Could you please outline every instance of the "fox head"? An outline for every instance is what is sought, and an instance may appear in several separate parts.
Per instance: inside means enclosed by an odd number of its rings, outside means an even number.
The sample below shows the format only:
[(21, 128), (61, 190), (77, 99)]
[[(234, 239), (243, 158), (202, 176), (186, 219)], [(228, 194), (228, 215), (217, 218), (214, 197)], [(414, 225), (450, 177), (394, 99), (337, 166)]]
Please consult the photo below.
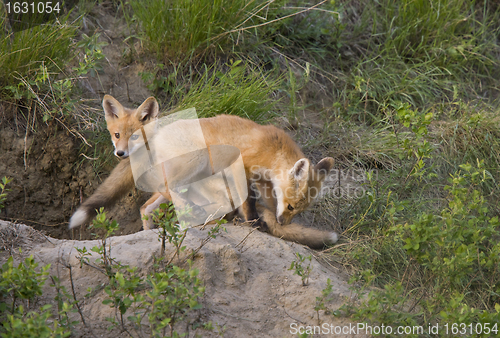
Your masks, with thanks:
[(149, 122), (157, 118), (159, 111), (159, 105), (154, 97), (149, 97), (136, 109), (129, 109), (122, 106), (116, 99), (109, 95), (105, 95), (102, 104), (104, 109), (106, 122), (115, 148), (114, 154), (121, 159), (127, 158), (130, 154), (128, 147), (128, 142), (133, 133)]
[(328, 157), (321, 160), (317, 165), (313, 167), (308, 159), (304, 158), (297, 161), (293, 167), (285, 176), (274, 188), (274, 192), (276, 197), (277, 206), (276, 211), (276, 220), (282, 225), (289, 225), (295, 215), (305, 210), (319, 195), (321, 190), (322, 184), (328, 173), (332, 169), (334, 162), (333, 158)]

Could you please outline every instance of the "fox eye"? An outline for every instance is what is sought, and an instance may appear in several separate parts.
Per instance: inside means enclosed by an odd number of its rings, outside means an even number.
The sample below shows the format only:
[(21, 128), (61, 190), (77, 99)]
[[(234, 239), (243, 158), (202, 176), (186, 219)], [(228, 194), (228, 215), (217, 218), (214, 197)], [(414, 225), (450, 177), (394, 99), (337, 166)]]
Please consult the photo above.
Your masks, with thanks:
[(139, 135), (134, 134), (130, 137), (131, 138), (129, 139), (133, 141), (138, 139), (139, 137)]
[(293, 208), (289, 203), (287, 208), (289, 209), (287, 210), (293, 211), (294, 210), (294, 206)]
[(119, 133), (115, 133), (114, 135), (118, 140), (120, 138), (120, 134)]

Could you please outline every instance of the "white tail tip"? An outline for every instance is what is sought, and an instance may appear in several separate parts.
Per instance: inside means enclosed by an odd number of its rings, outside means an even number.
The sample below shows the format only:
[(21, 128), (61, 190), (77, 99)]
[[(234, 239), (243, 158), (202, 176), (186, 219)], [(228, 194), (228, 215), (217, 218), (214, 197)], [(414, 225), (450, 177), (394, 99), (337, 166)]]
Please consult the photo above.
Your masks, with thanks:
[(88, 217), (87, 213), (83, 210), (80, 210), (80, 209), (76, 211), (72, 216), (69, 223), (69, 229), (71, 229), (77, 227), (81, 225), (86, 221)]
[(338, 236), (336, 232), (331, 232), (328, 237), (327, 239), (327, 243), (325, 244), (333, 244), (337, 242), (338, 240)]

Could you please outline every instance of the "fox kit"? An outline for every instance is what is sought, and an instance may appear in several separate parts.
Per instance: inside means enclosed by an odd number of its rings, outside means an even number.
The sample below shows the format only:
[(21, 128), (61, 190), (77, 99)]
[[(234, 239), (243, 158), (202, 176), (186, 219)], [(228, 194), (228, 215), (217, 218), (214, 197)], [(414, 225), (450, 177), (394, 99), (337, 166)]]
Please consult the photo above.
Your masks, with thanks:
[[(290, 225), (288, 231), (278, 231), (280, 227), (287, 227), (294, 216), (307, 208), (319, 194), (324, 179), (333, 166), (333, 158), (326, 157), (313, 166), (293, 140), (282, 130), (271, 125), (264, 126), (247, 119), (229, 115), (220, 115), (215, 117), (198, 119), (206, 146), (229, 145), (238, 148), (241, 153), (247, 180), (248, 198), (238, 209), (245, 221), (255, 220), (255, 226), (278, 237), (317, 247), (318, 243), (333, 244), (337, 239), (336, 233), (322, 232), (295, 224)], [(136, 136), (134, 132), (157, 118), (159, 110), (157, 101), (152, 97), (148, 98), (135, 110), (125, 108), (113, 97), (105, 95), (103, 105), (108, 129), (115, 147), (115, 155), (122, 160), (92, 196), (87, 199), (71, 217), (69, 227), (73, 228), (90, 220), (95, 214), (95, 209), (111, 205), (133, 188), (135, 184), (129, 157), (130, 152), (128, 140)], [(146, 215), (164, 201), (171, 200), (169, 193), (155, 193), (141, 208), (141, 214)], [(177, 151), (178, 146), (170, 144), (161, 144), (169, 151)], [(180, 171), (178, 167), (171, 170), (178, 176), (184, 172), (189, 174), (185, 168)], [(257, 210), (256, 202), (258, 199), (266, 206)], [(292, 231), (305, 233), (303, 235), (289, 236)], [(144, 228), (150, 228), (149, 224), (145, 221)], [(162, 140), (161, 131), (157, 143)]]

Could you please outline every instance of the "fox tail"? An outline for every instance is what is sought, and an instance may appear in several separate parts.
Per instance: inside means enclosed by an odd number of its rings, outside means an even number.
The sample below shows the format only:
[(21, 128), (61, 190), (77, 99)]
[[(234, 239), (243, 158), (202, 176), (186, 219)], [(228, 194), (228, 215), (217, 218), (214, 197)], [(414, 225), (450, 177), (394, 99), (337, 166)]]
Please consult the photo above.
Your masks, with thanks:
[(96, 209), (103, 207), (107, 207), (112, 205), (123, 196), (129, 192), (135, 185), (130, 164), (130, 159), (128, 158), (121, 161), (113, 170), (109, 176), (98, 188), (91, 197), (88, 198), (77, 210), (72, 216), (69, 223), (69, 229), (74, 228), (87, 222), (96, 215)]
[(303, 226), (297, 223), (293, 223), (283, 226), (277, 223), (272, 225), (268, 224), (269, 230), (272, 235), (276, 237), (306, 245), (313, 249), (321, 249), (328, 245), (336, 243), (338, 239), (337, 233), (328, 231), (324, 231)]
[(259, 208), (259, 213), (263, 219), (267, 224), (269, 232), (273, 236), (308, 246), (313, 249), (321, 249), (328, 245), (336, 243), (338, 239), (338, 235), (334, 232), (315, 229), (307, 227), (297, 223), (292, 223), (288, 225), (282, 225), (277, 222), (273, 213), (273, 212), (266, 208)]

